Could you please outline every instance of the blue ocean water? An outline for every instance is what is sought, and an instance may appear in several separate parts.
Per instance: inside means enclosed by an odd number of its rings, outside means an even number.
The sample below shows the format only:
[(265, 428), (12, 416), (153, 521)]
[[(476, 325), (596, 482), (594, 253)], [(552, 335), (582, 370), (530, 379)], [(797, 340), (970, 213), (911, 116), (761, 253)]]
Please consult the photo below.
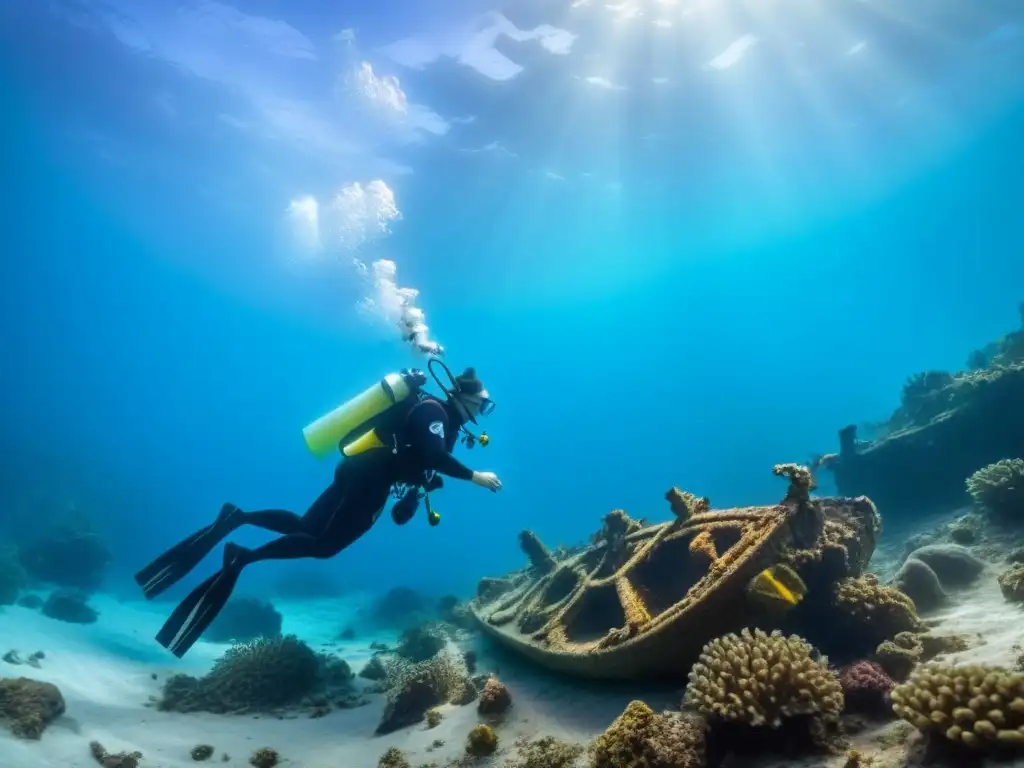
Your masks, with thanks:
[[(916, 370), (959, 367), (969, 352), (1016, 326), (1024, 281), (1024, 12), (1013, 2), (751, 4), (445, 3), (115, 2), (14, 0), (0, 8), (3, 120), (4, 255), (0, 266), (3, 455), (0, 503), (10, 511), (41, 490), (77, 499), (115, 552), (109, 589), (132, 595), (131, 573), (182, 536), (209, 522), (222, 502), (302, 511), (330, 481), (334, 461), (315, 461), (302, 446), (301, 427), (389, 372), (418, 362), (384, 320), (368, 320), (355, 309), (368, 289), (351, 262), (392, 258), (454, 368), (475, 366), (498, 406), (486, 425), (492, 445), (456, 454), (474, 469), (495, 471), (505, 486), (498, 496), (452, 481), (434, 500), (444, 522), (429, 529), (422, 517), (399, 529), (385, 515), (365, 538), (323, 567), (345, 588), (382, 590), (399, 584), (469, 596), (478, 579), (522, 564), (516, 535), (529, 527), (550, 545), (584, 540), (614, 507), (651, 520), (668, 519), (664, 490), (677, 484), (722, 506), (772, 502), (784, 491), (769, 467), (837, 449), (836, 431), (847, 423), (884, 418), (896, 405), (903, 380)], [(393, 194), (398, 216), (353, 248), (326, 225), (338, 190), (379, 179)], [(320, 202), (319, 248), (289, 229), (289, 204), (310, 195)], [(264, 564), (246, 570), (239, 591), (258, 591), (292, 565)], [(265, 536), (244, 531), (236, 540), (252, 544)]]

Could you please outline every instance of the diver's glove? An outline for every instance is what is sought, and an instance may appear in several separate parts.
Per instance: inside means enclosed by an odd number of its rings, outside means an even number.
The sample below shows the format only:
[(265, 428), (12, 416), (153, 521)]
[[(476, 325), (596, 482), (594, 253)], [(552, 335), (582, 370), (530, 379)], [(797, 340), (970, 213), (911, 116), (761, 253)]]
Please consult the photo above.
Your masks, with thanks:
[(423, 482), (422, 486), (424, 491), (429, 492), (436, 491), (443, 487), (443, 479), (441, 475), (436, 473), (431, 477)]
[(496, 492), (502, 489), (502, 484), (497, 475), (491, 472), (478, 472), (474, 471), (472, 477), (472, 482), (481, 487)]

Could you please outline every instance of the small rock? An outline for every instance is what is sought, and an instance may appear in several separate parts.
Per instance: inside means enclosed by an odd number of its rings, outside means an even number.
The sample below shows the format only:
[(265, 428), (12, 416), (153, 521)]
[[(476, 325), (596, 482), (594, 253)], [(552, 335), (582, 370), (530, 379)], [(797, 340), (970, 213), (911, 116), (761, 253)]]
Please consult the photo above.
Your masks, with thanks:
[(913, 556), (906, 560), (895, 577), (895, 586), (911, 598), (918, 610), (924, 612), (933, 610), (945, 604), (948, 598), (942, 587), (939, 578), (932, 568), (923, 561)]
[(974, 556), (967, 548), (954, 544), (931, 544), (917, 549), (911, 553), (910, 558), (915, 558), (927, 564), (936, 574), (943, 588), (965, 587), (971, 585), (983, 571), (985, 566), (984, 561)]
[(278, 765), (280, 758), (279, 752), (266, 746), (255, 751), (250, 757), (249, 762), (255, 768), (273, 768)]
[(204, 761), (209, 759), (214, 754), (214, 747), (210, 745), (202, 744), (194, 746), (190, 753), (192, 760), (197, 761)]
[(504, 714), (512, 704), (511, 697), (506, 686), (496, 678), (490, 677), (482, 689), (477, 707), (478, 713), (482, 715), (493, 716)]

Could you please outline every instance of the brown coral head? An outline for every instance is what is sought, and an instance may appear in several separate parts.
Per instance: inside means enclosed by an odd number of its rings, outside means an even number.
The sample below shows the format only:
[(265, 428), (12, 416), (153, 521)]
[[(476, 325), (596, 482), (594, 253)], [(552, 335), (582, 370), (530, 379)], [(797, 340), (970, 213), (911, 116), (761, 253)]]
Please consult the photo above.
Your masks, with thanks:
[(484, 757), (492, 754), (497, 750), (498, 742), (498, 737), (490, 726), (481, 724), (474, 727), (469, 733), (465, 750), (468, 755), (475, 757)]
[(490, 676), (485, 683), (478, 702), (478, 711), (481, 715), (492, 716), (501, 716), (512, 706), (512, 700), (507, 687), (496, 678)]

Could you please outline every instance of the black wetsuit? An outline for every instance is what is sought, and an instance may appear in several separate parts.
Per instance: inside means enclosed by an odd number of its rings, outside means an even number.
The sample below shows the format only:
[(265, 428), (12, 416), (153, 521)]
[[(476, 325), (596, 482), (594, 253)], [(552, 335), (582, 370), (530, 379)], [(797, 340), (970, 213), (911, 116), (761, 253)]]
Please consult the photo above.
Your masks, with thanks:
[(331, 558), (363, 536), (374, 525), (387, 503), (392, 486), (399, 483), (422, 486), (434, 471), (457, 479), (471, 480), (473, 472), (451, 455), (462, 423), (453, 407), (431, 398), (422, 401), (411, 408), (404, 424), (395, 437), (399, 449), (397, 455), (388, 448), (375, 449), (344, 460), (337, 466), (332, 484), (317, 498), (303, 516), (283, 510), (243, 512), (239, 518), (239, 525), (247, 524), (282, 534), (282, 536), (250, 551), (246, 558), (246, 562), (303, 558)]
[(244, 511), (231, 504), (225, 504), (214, 522), (190, 535), (134, 575), (146, 598), (151, 600), (181, 580), (228, 535), (247, 524), (282, 535), (252, 550), (229, 542), (225, 545), (222, 568), (196, 587), (177, 607), (155, 638), (180, 658), (199, 638), (227, 602), (244, 566), (257, 561), (333, 557), (364, 535), (375, 524), (396, 484), (434, 488), (437, 484), (436, 472), (469, 481), (474, 473), (451, 456), (462, 422), (453, 405), (427, 397), (404, 413), (394, 412), (399, 421), (392, 429), (381, 429), (388, 447), (374, 449), (342, 461), (336, 469), (333, 482), (302, 516), (283, 510)]

